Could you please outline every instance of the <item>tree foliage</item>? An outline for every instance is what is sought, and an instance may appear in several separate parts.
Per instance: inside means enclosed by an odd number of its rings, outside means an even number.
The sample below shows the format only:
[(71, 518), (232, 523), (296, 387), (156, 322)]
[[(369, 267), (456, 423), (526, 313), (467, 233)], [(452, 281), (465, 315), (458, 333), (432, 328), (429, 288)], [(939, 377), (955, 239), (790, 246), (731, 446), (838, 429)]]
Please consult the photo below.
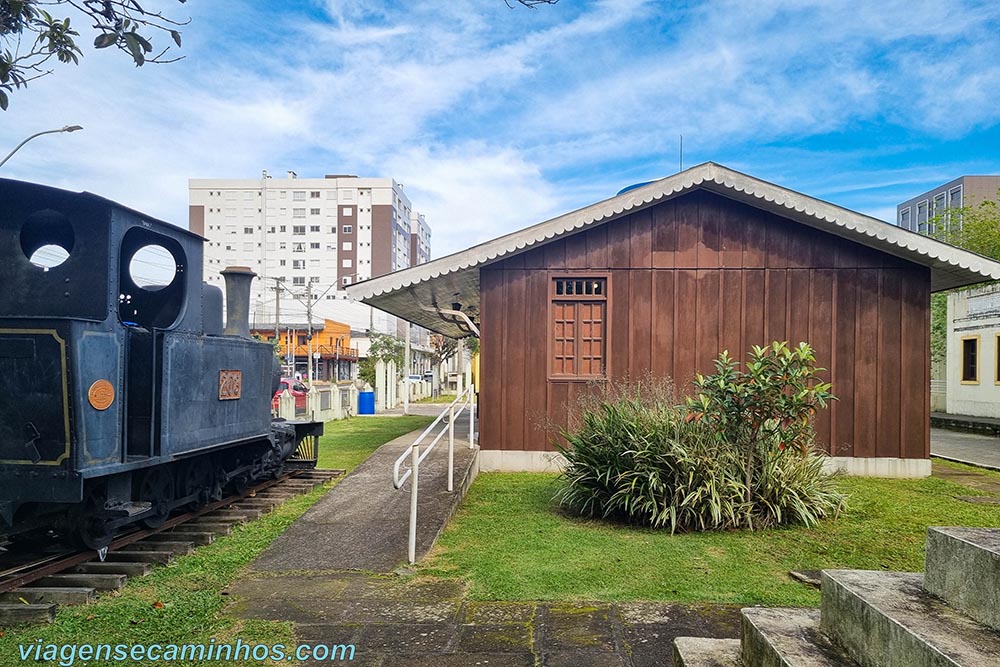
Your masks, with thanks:
[(430, 337), (431, 354), (429, 355), (432, 365), (435, 367), (453, 357), (457, 351), (458, 340), (437, 334), (432, 334)]
[(359, 378), (373, 387), (376, 385), (376, 373), (375, 366), (376, 362), (395, 362), (398, 375), (403, 373), (405, 343), (391, 335), (374, 332), (370, 332), (370, 345), (367, 357), (359, 362), (358, 369)]
[(753, 489), (753, 476), (762, 466), (770, 449), (792, 450), (804, 455), (809, 453), (813, 442), (812, 416), (834, 399), (830, 383), (820, 381), (818, 374), (825, 369), (817, 367), (812, 347), (803, 342), (791, 349), (787, 342), (776, 342), (764, 347), (754, 346), (746, 363), (746, 371), (739, 370), (737, 362), (724, 350), (715, 362), (716, 373), (708, 376), (696, 375), (695, 384), (698, 394), (686, 399), (691, 419), (708, 423), (720, 439), (735, 447), (744, 457), (745, 482), (747, 490)]
[(1000, 260), (1000, 202), (1000, 191), (998, 191), (996, 200), (983, 200), (976, 205), (948, 209), (933, 218), (930, 222), (930, 228), (936, 230), (931, 234), (937, 239), (990, 258)]
[(404, 342), (391, 335), (372, 332), (370, 336), (371, 343), (368, 354), (368, 358), (387, 363), (391, 361), (396, 363), (397, 368), (401, 371), (404, 361), (404, 350), (405, 346)]
[[(948, 209), (932, 218), (929, 222), (930, 235), (937, 239), (990, 258), (1000, 261), (1000, 191), (998, 191), (996, 200), (983, 200), (976, 205)], [(931, 309), (931, 357), (933, 362), (942, 362), (946, 356), (948, 323), (947, 318), (947, 293), (932, 294)]]
[[(7, 110), (10, 95), (14, 90), (23, 88), (31, 81), (51, 73), (53, 61), (65, 64), (77, 64), (83, 53), (77, 41), (80, 35), (71, 22), (71, 14), (89, 25), (95, 36), (92, 44), (98, 49), (114, 47), (129, 55), (137, 67), (149, 63), (172, 63), (180, 58), (166, 58), (170, 45), (157, 51), (153, 44), (153, 34), (160, 33), (167, 35), (177, 47), (181, 47), (181, 34), (177, 29), (189, 22), (169, 18), (159, 11), (147, 8), (136, 0), (0, 0), (0, 109)], [(172, 0), (182, 4), (187, 0)]]
[[(141, 3), (137, 0), (0, 0), (0, 109), (7, 110), (12, 91), (26, 87), (30, 81), (52, 73), (51, 63), (77, 64), (83, 52), (76, 40), (81, 36), (72, 23), (71, 18), (90, 24), (90, 29), (94, 34), (93, 47), (99, 49), (114, 47), (130, 56), (137, 67), (150, 63), (169, 63), (181, 58), (165, 57), (171, 47), (159, 49), (153, 45), (154, 34), (167, 35), (178, 48), (183, 40), (178, 29), (190, 21), (170, 18), (160, 11), (148, 9), (146, 0)], [(509, 8), (519, 5), (532, 8), (542, 5), (555, 5), (559, 0), (503, 0)], [(183, 3), (188, 0), (168, 0)], [(161, 3), (165, 0), (148, 0)]]
[(503, 0), (508, 7), (513, 9), (517, 3), (529, 8), (535, 8), (539, 5), (555, 5), (560, 0)]

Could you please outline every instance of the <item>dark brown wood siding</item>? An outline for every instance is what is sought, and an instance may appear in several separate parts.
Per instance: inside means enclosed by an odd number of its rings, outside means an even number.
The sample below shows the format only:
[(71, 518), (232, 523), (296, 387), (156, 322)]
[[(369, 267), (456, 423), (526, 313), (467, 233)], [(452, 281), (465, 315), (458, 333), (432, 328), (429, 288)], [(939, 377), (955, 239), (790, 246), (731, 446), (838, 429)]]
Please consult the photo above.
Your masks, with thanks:
[(550, 450), (554, 430), (572, 422), (574, 405), (588, 385), (584, 382), (549, 378), (549, 290), (553, 277), (591, 273), (607, 277), (607, 377), (613, 382), (650, 373), (673, 378), (679, 393), (688, 393), (695, 371), (712, 372), (712, 361), (723, 348), (741, 359), (751, 346), (782, 340), (810, 342), (839, 400), (817, 417), (816, 428), (821, 446), (839, 456), (926, 458), (929, 454), (929, 269), (705, 191), (697, 191), (486, 267), (481, 272), (482, 425), (481, 444), (485, 449)]

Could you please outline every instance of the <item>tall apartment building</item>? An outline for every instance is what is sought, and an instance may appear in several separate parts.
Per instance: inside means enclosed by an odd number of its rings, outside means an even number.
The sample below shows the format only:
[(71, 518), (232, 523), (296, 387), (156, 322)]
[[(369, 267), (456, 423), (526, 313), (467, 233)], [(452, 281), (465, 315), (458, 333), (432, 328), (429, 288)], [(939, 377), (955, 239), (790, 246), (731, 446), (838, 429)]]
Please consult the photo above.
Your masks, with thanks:
[[(421, 214), (415, 212), (401, 185), (391, 178), (361, 178), (349, 175), (329, 175), (322, 178), (300, 178), (290, 170), (286, 178), (271, 178), (265, 171), (259, 179), (189, 179), (189, 228), (207, 238), (204, 272), (209, 282), (222, 283), (219, 271), (230, 265), (247, 265), (258, 274), (251, 297), (251, 320), (256, 326), (275, 322), (276, 310), (300, 320), (307, 287), (314, 296), (322, 295), (313, 304), (316, 319), (326, 317), (348, 323), (354, 329), (396, 333), (396, 318), (348, 299), (342, 287), (403, 268), (430, 257), (430, 230)], [(415, 255), (411, 252), (414, 234), (424, 241)], [(285, 289), (275, 289), (280, 280)]]
[(430, 250), (430, 242), (431, 232), (423, 214), (412, 212), (410, 219), (410, 251), (411, 265), (423, 264), (429, 261), (431, 257)]
[(1000, 175), (988, 175), (986, 176), (962, 176), (910, 199), (897, 206), (897, 224), (901, 227), (920, 233), (930, 233), (934, 231), (930, 226), (934, 218), (949, 209), (967, 206), (973, 206), (984, 200), (997, 198), (1000, 187)]

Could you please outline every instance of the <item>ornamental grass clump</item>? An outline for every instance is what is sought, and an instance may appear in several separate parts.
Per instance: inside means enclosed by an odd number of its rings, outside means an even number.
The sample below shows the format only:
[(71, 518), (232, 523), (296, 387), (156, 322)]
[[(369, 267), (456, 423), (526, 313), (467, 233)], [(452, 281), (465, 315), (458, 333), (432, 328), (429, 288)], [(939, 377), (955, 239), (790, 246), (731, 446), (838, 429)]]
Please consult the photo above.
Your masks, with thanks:
[(696, 394), (677, 404), (669, 381), (628, 383), (584, 400), (579, 428), (563, 433), (566, 444), (559, 446), (567, 461), (557, 499), (563, 506), (578, 513), (678, 531), (742, 528), (757, 529), (786, 524), (814, 525), (820, 519), (838, 514), (845, 502), (813, 446), (812, 416), (834, 399), (829, 384), (819, 381), (812, 348), (803, 343), (794, 349), (781, 342), (753, 349), (743, 372), (725, 351), (715, 363), (716, 374), (695, 377)]

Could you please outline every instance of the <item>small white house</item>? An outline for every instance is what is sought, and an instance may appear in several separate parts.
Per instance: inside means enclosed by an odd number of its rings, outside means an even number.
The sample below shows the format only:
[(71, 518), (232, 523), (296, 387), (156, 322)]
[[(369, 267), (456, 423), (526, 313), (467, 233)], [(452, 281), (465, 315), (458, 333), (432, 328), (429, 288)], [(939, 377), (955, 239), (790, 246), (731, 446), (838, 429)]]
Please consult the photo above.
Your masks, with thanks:
[(1000, 282), (954, 293), (948, 295), (947, 315), (949, 325), (947, 343), (947, 413), (1000, 418)]

